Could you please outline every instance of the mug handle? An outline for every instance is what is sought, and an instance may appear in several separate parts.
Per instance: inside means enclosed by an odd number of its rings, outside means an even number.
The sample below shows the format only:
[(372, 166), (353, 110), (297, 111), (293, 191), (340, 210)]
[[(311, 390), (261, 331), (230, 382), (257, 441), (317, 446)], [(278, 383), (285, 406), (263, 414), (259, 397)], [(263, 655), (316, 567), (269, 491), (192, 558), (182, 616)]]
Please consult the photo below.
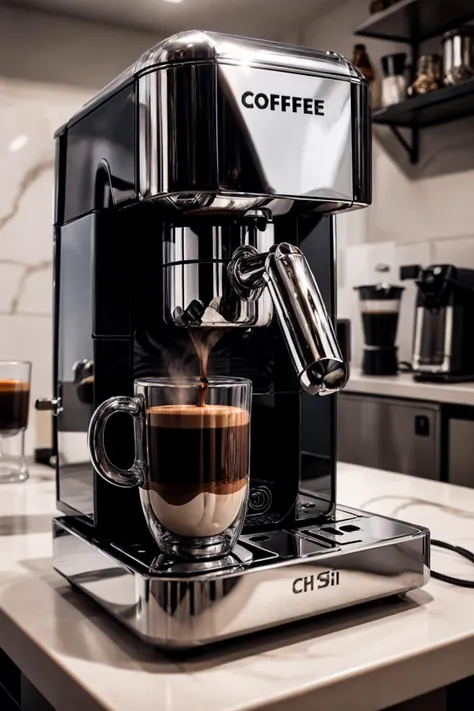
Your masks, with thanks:
[[(124, 396), (117, 396), (104, 401), (95, 411), (90, 421), (87, 440), (89, 455), (95, 470), (106, 480), (118, 486), (125, 488), (130, 488), (141, 485), (145, 479), (145, 466), (143, 456), (143, 399), (139, 396), (132, 397)], [(106, 425), (109, 418), (117, 412), (123, 412), (131, 415), (134, 421), (135, 441), (135, 461), (130, 469), (122, 469), (114, 465), (109, 459), (105, 450), (104, 438)]]

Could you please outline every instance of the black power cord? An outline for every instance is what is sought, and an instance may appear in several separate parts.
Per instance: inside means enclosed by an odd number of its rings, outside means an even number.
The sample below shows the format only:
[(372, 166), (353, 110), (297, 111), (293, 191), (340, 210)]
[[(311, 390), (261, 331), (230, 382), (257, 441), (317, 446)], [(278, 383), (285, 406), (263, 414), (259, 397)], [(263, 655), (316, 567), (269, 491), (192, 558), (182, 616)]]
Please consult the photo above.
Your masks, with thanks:
[[(460, 546), (455, 546), (446, 542), (434, 539), (431, 540), (431, 545), (440, 548), (454, 552), (467, 559), (472, 563), (474, 563), (474, 553)], [(431, 576), (434, 578), (456, 586), (468, 588), (474, 588), (474, 581), (466, 580), (450, 576), (431, 570)]]

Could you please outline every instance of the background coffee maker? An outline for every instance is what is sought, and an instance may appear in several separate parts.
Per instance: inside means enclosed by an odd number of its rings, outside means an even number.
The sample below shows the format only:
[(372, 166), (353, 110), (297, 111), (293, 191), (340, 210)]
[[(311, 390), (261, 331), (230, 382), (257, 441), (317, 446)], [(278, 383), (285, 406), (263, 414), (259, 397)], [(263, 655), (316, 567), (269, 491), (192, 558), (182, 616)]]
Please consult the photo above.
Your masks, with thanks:
[[(192, 30), (172, 37), (153, 47), (61, 128), (56, 134), (55, 283), (54, 397), (37, 403), (55, 413), (58, 506), (66, 515), (54, 523), (54, 567), (149, 642), (184, 647), (215, 640), (420, 586), (426, 578), (426, 532), (378, 517), (362, 517), (356, 512), (335, 510), (335, 397), (313, 397), (340, 388), (346, 378), (329, 319), (334, 321), (335, 283), (334, 213), (371, 203), (371, 132), (369, 87), (360, 73), (338, 54)], [(251, 378), (253, 384), (250, 495), (246, 525), (232, 562), (218, 561), (203, 570), (165, 560), (156, 565), (157, 550), (147, 531), (136, 491), (115, 488), (95, 474), (87, 457), (86, 434), (92, 411), (109, 396), (132, 394), (134, 378), (184, 373), (198, 375), (197, 361), (189, 333), (190, 327), (204, 333), (223, 331), (211, 354), (211, 373)], [(327, 566), (320, 555), (337, 552), (330, 565), (364, 572), (345, 584), (340, 596), (298, 596), (288, 583), (297, 569), (306, 576), (310, 565)], [(131, 423), (116, 414), (108, 424), (105, 449), (122, 469), (133, 462)], [(344, 537), (344, 547), (334, 546), (336, 536)], [(339, 520), (347, 530), (334, 532)]]
[(412, 364), (415, 380), (439, 382), (457, 382), (474, 380), (474, 334), (472, 326), (474, 311), (474, 270), (458, 268), (452, 265), (432, 265), (424, 269), (418, 265), (401, 267), (400, 273), (401, 279), (414, 279), (418, 288), (416, 304)]
[(398, 371), (397, 348), (395, 344), (399, 317), (400, 302), (404, 288), (385, 284), (378, 284), (355, 287), (359, 294), (359, 303), (362, 319), (365, 345), (364, 346), (362, 370), (365, 375), (395, 375)]

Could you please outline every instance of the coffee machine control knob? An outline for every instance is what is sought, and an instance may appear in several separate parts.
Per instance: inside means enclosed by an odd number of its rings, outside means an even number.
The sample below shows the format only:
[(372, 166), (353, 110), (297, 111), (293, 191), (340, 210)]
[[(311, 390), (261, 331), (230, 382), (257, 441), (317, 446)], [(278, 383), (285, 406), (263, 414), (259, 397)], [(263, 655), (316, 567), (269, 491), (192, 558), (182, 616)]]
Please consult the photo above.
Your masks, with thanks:
[(51, 411), (53, 415), (58, 415), (62, 410), (61, 401), (61, 397), (51, 397), (47, 398), (40, 398), (36, 400), (35, 405), (35, 409), (38, 411)]

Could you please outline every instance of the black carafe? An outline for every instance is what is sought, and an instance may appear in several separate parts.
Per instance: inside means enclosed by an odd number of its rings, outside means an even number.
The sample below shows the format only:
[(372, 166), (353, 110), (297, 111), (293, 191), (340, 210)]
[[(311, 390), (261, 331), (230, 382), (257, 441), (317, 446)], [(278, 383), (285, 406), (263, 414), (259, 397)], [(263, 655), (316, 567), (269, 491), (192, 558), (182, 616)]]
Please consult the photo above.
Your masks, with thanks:
[(398, 370), (396, 338), (401, 298), (404, 288), (386, 284), (379, 284), (355, 287), (359, 295), (365, 342), (362, 369), (365, 375), (395, 375)]

